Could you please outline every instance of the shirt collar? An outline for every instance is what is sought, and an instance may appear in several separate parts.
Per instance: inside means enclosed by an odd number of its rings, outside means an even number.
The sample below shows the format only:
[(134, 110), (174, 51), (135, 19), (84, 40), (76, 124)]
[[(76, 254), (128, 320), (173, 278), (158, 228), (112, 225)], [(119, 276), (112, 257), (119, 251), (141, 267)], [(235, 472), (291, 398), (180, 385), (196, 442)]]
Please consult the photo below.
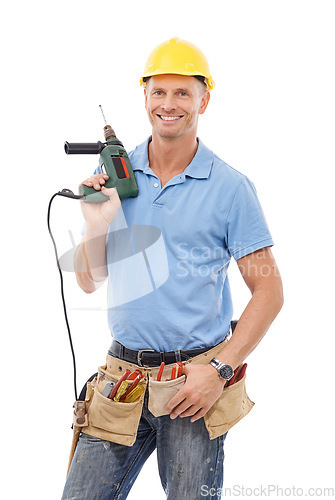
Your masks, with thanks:
[[(191, 162), (184, 171), (184, 175), (194, 178), (204, 179), (209, 177), (212, 167), (214, 157), (213, 152), (206, 147), (199, 138), (197, 138), (198, 144), (198, 148), (194, 157)], [(130, 154), (130, 159), (133, 171), (139, 170), (145, 173), (150, 171), (148, 157), (148, 145), (151, 140), (151, 135), (148, 139), (138, 146)]]

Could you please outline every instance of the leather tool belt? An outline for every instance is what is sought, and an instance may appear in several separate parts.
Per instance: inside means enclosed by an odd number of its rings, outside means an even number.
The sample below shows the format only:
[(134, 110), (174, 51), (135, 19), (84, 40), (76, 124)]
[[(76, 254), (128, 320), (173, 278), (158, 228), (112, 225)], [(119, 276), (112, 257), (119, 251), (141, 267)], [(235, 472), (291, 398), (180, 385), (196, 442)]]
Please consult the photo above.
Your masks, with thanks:
[[(168, 378), (172, 365), (175, 361), (179, 351), (173, 352), (174, 357), (170, 364), (165, 365), (166, 378), (162, 377), (162, 381), (156, 381), (162, 354), (145, 350), (133, 351), (122, 346), (123, 350), (122, 356), (130, 356), (136, 358), (136, 362), (130, 362), (109, 352), (106, 360), (106, 364), (99, 367), (97, 375), (87, 385), (85, 401), (88, 420), (88, 425), (83, 426), (81, 431), (92, 436), (128, 446), (132, 446), (136, 439), (138, 426), (144, 402), (145, 394), (148, 390), (148, 409), (156, 417), (165, 415), (164, 408), (167, 403), (184, 385), (186, 378), (184, 374), (173, 380)], [(224, 388), (222, 394), (205, 415), (204, 420), (210, 439), (214, 439), (225, 433), (245, 416), (250, 411), (254, 404), (249, 398), (246, 392), (244, 375), (242, 379), (230, 386)], [(103, 391), (107, 381), (117, 382), (127, 369), (132, 371), (140, 367), (143, 377), (139, 383), (145, 390), (139, 399), (133, 402), (126, 403), (113, 401), (103, 395)], [(195, 353), (201, 349), (186, 351), (185, 355), (189, 357), (183, 364), (208, 364), (211, 359), (218, 354), (228, 340), (227, 337), (223, 342), (200, 353)], [(156, 363), (155, 367), (142, 366), (147, 363)], [(122, 350), (118, 345), (113, 343), (113, 348)]]

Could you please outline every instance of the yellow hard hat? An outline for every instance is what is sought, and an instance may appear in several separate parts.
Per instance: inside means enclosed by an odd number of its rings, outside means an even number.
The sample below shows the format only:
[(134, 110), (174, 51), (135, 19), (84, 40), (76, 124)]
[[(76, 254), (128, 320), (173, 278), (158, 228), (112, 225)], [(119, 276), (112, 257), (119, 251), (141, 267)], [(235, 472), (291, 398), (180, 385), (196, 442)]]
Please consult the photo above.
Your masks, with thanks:
[(209, 66), (206, 58), (200, 49), (193, 44), (184, 40), (175, 37), (157, 46), (150, 54), (146, 63), (143, 76), (140, 81), (140, 85), (144, 85), (146, 78), (157, 75), (166, 74), (176, 74), (188, 76), (201, 76), (205, 78), (205, 82), (208, 90), (212, 90), (214, 86), (214, 82), (210, 74)]

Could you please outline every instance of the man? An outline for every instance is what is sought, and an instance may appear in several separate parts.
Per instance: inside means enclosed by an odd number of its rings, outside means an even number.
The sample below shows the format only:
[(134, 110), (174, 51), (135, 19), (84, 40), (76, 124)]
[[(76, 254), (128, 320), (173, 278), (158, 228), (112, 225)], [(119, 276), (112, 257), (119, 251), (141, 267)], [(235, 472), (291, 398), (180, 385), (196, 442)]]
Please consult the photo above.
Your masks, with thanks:
[[(76, 278), (81, 288), (88, 293), (94, 292), (108, 277), (108, 318), (113, 337), (106, 368), (100, 372), (92, 403), (87, 395), (92, 427), (83, 428), (64, 491), (63, 499), (125, 498), (148, 456), (156, 447), (161, 483), (169, 500), (196, 500), (211, 492), (211, 498), (219, 497), (223, 479), (223, 445), (226, 433), (216, 409), (218, 403), (229, 391), (224, 390), (234, 371), (259, 343), (281, 308), (283, 301), (281, 279), (270, 248), (273, 243), (253, 186), (248, 178), (230, 167), (207, 149), (197, 137), (198, 117), (206, 111), (214, 84), (205, 57), (199, 49), (188, 42), (175, 38), (158, 46), (149, 57), (141, 83), (144, 87), (145, 106), (152, 128), (152, 136), (129, 155), (139, 187), (139, 197), (120, 201), (116, 190), (103, 187), (108, 176), (99, 171), (82, 183), (108, 195), (109, 200), (101, 204), (81, 203), (86, 225), (84, 235), (75, 255)], [(126, 403), (110, 403), (111, 425), (105, 423), (108, 419), (96, 401), (98, 386), (107, 374), (123, 373), (126, 366), (143, 370), (154, 401), (142, 399), (134, 438), (121, 436), (113, 425), (113, 411), (130, 411)], [(235, 259), (252, 296), (228, 342), (232, 308), (227, 270), (231, 256)], [(182, 359), (185, 381), (164, 404), (164, 411), (155, 416), (153, 408), (170, 382), (155, 383), (159, 362), (167, 360), (165, 369)], [(130, 414), (122, 420), (126, 428), (132, 418)], [(135, 237), (138, 233), (144, 237), (139, 245)], [(137, 264), (130, 273), (128, 267)], [(235, 419), (242, 418), (249, 409)], [(93, 425), (102, 429), (99, 433)]]

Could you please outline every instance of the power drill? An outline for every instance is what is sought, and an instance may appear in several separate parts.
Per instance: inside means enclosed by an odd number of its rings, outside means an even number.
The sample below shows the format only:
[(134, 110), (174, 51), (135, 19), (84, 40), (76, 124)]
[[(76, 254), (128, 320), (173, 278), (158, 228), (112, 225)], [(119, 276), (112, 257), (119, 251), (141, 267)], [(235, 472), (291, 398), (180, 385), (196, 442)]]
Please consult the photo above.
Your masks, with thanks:
[[(114, 131), (111, 126), (107, 124), (101, 105), (99, 105), (105, 122), (104, 129), (105, 143), (99, 141), (95, 143), (73, 143), (65, 142), (64, 147), (66, 154), (100, 154), (99, 162), (102, 172), (109, 176), (108, 180), (104, 184), (106, 188), (115, 187), (121, 200), (130, 197), (136, 197), (139, 191), (133, 170), (127, 153), (122, 143), (116, 136)], [(81, 185), (80, 190), (81, 195), (85, 196), (85, 202), (101, 203), (110, 199), (100, 191), (97, 191), (92, 187)]]

